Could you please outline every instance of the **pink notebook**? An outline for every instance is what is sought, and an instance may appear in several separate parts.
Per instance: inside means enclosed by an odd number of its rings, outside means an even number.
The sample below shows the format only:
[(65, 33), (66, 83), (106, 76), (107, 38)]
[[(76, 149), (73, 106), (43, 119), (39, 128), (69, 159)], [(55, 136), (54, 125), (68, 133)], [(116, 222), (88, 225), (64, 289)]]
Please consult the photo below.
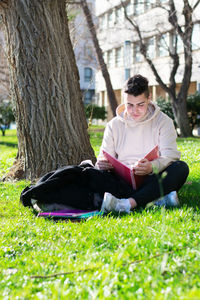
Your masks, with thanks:
[[(143, 176), (136, 175), (134, 174), (134, 170), (122, 163), (117, 159), (112, 156), (105, 151), (103, 151), (104, 156), (106, 157), (108, 161), (112, 164), (113, 167), (115, 172), (121, 177), (129, 184), (132, 185), (133, 189), (136, 189), (140, 187), (147, 175)], [(157, 146), (151, 150), (144, 158), (149, 159), (147, 160), (151, 161), (159, 157), (159, 153), (158, 146)]]

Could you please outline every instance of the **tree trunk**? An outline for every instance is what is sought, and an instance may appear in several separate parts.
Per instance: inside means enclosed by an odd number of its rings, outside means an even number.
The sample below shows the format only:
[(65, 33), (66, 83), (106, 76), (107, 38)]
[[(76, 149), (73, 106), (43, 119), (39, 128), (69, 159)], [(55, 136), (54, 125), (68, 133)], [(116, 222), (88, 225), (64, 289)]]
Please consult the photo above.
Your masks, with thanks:
[[(173, 112), (176, 121), (181, 132), (181, 136), (185, 137), (192, 136), (192, 130), (189, 123), (188, 115), (186, 105), (187, 96), (189, 88), (192, 70), (192, 30), (193, 32), (192, 14), (199, 1), (197, 1), (193, 8), (189, 5), (189, 0), (184, 0), (184, 5), (183, 14), (185, 21), (184, 32), (178, 22), (177, 12), (175, 6), (174, 0), (170, 0), (168, 4), (169, 4), (168, 15), (168, 20), (174, 30), (174, 33), (176, 33), (176, 40), (179, 35), (182, 39), (184, 47), (184, 58), (185, 62), (184, 67), (184, 72), (181, 86), (180, 91), (176, 97), (176, 81), (175, 79), (179, 65), (180, 65), (178, 52), (177, 51), (177, 43), (172, 52), (169, 47), (169, 55), (172, 60), (172, 66), (169, 79), (170, 84), (168, 85), (164, 82), (160, 76), (157, 68), (152, 59), (148, 56), (146, 43), (142, 35), (142, 32), (136, 21), (128, 16), (125, 7), (125, 2), (121, 1), (124, 8), (124, 13), (127, 20), (132, 25), (136, 32), (139, 39), (141, 53), (142, 53), (146, 61), (149, 65), (157, 81), (160, 86), (169, 96), (172, 102)], [(160, 8), (163, 5), (158, 4)], [(166, 10), (165, 6), (162, 8)]]
[(87, 21), (88, 27), (90, 31), (98, 60), (100, 68), (101, 68), (102, 75), (105, 81), (107, 90), (108, 98), (113, 116), (117, 115), (116, 114), (116, 109), (118, 105), (117, 102), (116, 98), (112, 85), (109, 73), (106, 65), (104, 61), (103, 54), (97, 38), (94, 22), (93, 22), (91, 13), (86, 0), (81, 0), (81, 5)]
[(175, 118), (176, 123), (177, 123), (180, 130), (180, 136), (183, 137), (188, 137), (192, 136), (192, 130), (190, 126), (188, 117), (186, 103), (186, 99), (184, 102), (182, 99), (182, 101), (176, 98), (172, 98), (171, 96), (172, 101), (172, 105), (173, 111)]
[(87, 131), (87, 126), (79, 83), (78, 71), (76, 66), (75, 59), (69, 35), (65, 5), (65, 0), (9, 0), (3, 2), (0, 6), (6, 30), (8, 49), (8, 57), (10, 66), (11, 84), (11, 95), (15, 105), (15, 114), (17, 126), (19, 152), (18, 157), (23, 163), (24, 170), (26, 178), (37, 178), (49, 171), (68, 164), (77, 164), (86, 159), (90, 158), (94, 161), (95, 157), (89, 141), (89, 137)]

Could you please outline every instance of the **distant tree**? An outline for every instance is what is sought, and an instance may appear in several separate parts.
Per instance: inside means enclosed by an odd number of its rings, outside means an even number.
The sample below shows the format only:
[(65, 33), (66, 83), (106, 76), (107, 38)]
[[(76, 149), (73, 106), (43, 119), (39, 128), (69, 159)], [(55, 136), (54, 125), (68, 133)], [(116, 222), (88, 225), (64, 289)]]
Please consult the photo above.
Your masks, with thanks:
[(174, 122), (175, 127), (177, 127), (173, 113), (171, 101), (165, 101), (167, 100), (161, 97), (158, 97), (156, 100), (156, 101), (162, 112), (163, 112), (169, 116)]
[(85, 105), (85, 111), (86, 117), (89, 121), (89, 123), (91, 123), (93, 119), (101, 120), (105, 120), (107, 115), (106, 108), (104, 106), (100, 106), (102, 107), (92, 104), (88, 104), (90, 105)]
[[(200, 127), (200, 95), (197, 91), (196, 93), (188, 96), (187, 99), (187, 112), (191, 129), (192, 131), (196, 126)], [(174, 122), (175, 127), (177, 128), (177, 123), (176, 125), (175, 119), (173, 114), (172, 105), (171, 101), (166, 101), (166, 99), (160, 97), (156, 99), (156, 101), (161, 110), (162, 111), (170, 117)]]
[[(172, 65), (169, 80), (169, 84), (166, 84), (161, 77), (157, 68), (153, 61), (148, 54), (148, 47), (146, 43), (146, 39), (140, 25), (137, 23), (137, 18), (128, 16), (126, 9), (126, 1), (121, 1), (122, 6), (123, 4), (125, 17), (132, 26), (134, 30), (134, 34), (137, 34), (140, 47), (140, 50), (146, 61), (149, 65), (156, 79), (160, 86), (169, 96), (172, 102), (172, 107), (175, 119), (181, 132), (181, 135), (185, 137), (192, 135), (192, 129), (189, 122), (187, 111), (187, 106), (186, 102), (192, 73), (192, 46), (193, 18), (193, 14), (195, 10), (200, 3), (200, 0), (193, 1), (193, 5), (189, 0), (176, 1), (176, 5), (174, 0), (164, 1), (162, 4), (160, 0), (154, 6), (154, 8), (165, 10), (167, 13), (169, 25), (174, 34), (174, 43), (172, 49), (165, 43), (171, 60), (170, 64)], [(179, 36), (183, 44), (184, 58), (184, 69), (179, 92), (176, 92), (176, 77), (177, 71), (180, 65), (180, 61), (178, 51), (178, 40)], [(177, 14), (177, 5), (183, 5), (182, 14)], [(159, 36), (163, 35), (161, 31)], [(159, 31), (156, 27), (155, 30)]]
[(2, 133), (3, 136), (5, 136), (5, 133), (7, 129), (9, 129), (11, 123), (15, 121), (14, 115), (13, 114), (11, 102), (7, 100), (5, 100), (0, 102), (0, 129)]
[(190, 123), (192, 130), (193, 130), (195, 126), (196, 126), (200, 127), (200, 95), (197, 91), (196, 93), (188, 96), (187, 101), (187, 107), (189, 118)]
[(90, 31), (96, 52), (97, 57), (102, 74), (103, 77), (105, 81), (108, 98), (113, 117), (114, 116), (116, 115), (117, 102), (114, 90), (113, 89), (109, 73), (107, 67), (104, 60), (102, 50), (99, 44), (96, 33), (95, 25), (92, 18), (91, 12), (88, 5), (86, 0), (80, 0), (81, 5), (87, 21), (88, 27)]
[(0, 13), (5, 27), (11, 78), (11, 96), (15, 105), (15, 114), (17, 126), (18, 142), (18, 159), (24, 171), (25, 178), (37, 178), (45, 173), (62, 166), (70, 164), (76, 164), (85, 159), (90, 158), (95, 162), (95, 155), (89, 141), (89, 136), (87, 132), (87, 126), (79, 83), (78, 71), (76, 66), (75, 59), (69, 35), (65, 0), (0, 0)]

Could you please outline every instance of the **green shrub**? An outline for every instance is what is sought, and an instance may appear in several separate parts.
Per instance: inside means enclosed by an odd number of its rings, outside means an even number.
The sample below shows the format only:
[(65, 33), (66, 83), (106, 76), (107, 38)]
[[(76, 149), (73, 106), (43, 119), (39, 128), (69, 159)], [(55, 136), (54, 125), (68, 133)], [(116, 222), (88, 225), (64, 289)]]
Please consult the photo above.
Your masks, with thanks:
[(196, 93), (188, 96), (187, 101), (187, 107), (190, 123), (193, 130), (196, 124), (199, 128), (200, 124), (200, 95), (197, 91)]
[(8, 100), (2, 100), (4, 101), (0, 102), (0, 130), (2, 131), (2, 135), (5, 136), (5, 132), (7, 128), (8, 130), (12, 121), (13, 122), (15, 119), (13, 114), (11, 102)]
[(172, 105), (170, 101), (168, 101), (161, 97), (158, 97), (156, 101), (162, 112), (163, 112), (167, 115), (173, 120), (175, 127), (176, 129), (177, 127), (177, 125), (175, 121), (174, 115), (172, 109)]
[(107, 114), (106, 110), (104, 106), (101, 107), (96, 105), (90, 104), (89, 105), (85, 105), (85, 110), (86, 118), (90, 120), (91, 121), (93, 119), (98, 119), (105, 120), (107, 115)]
[[(193, 130), (195, 126), (200, 126), (200, 95), (197, 91), (196, 93), (188, 96), (187, 99), (187, 108), (190, 125), (192, 129)], [(160, 97), (156, 100), (156, 101), (158, 105), (164, 113), (168, 115), (174, 121), (175, 127), (177, 127), (173, 113), (172, 109), (172, 105), (170, 101), (166, 101), (164, 98)]]

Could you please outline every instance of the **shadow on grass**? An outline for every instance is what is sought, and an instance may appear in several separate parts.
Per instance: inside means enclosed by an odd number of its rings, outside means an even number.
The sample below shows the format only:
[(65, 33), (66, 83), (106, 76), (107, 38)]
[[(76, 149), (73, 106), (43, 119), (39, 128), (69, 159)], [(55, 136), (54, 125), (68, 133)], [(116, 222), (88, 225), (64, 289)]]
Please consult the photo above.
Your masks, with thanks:
[(187, 182), (181, 189), (179, 193), (179, 197), (181, 206), (186, 205), (187, 207), (198, 208), (200, 209), (200, 182), (192, 181), (194, 182)]
[(200, 163), (200, 160), (198, 160), (191, 162), (190, 165), (192, 165)]
[[(141, 215), (145, 214), (145, 215), (150, 213), (151, 214), (155, 215), (156, 214), (160, 214), (163, 207), (152, 205), (152, 206), (144, 208), (138, 208), (132, 211), (131, 214), (112, 212), (99, 216), (94, 216), (87, 218), (77, 219), (56, 217), (54, 216), (48, 217), (38, 216), (38, 212), (34, 211), (34, 209), (32, 209), (33, 214), (36, 218), (43, 219), (48, 223), (48, 222), (52, 222), (59, 223), (57, 222), (70, 223), (84, 223), (89, 221), (93, 219), (106, 219), (104, 218), (113, 219), (122, 219), (126, 218), (130, 216), (134, 217), (134, 214), (141, 214)], [(192, 200), (188, 203), (184, 203), (180, 200), (181, 203), (179, 207), (168, 207), (164, 209), (167, 211), (180, 210), (184, 207), (188, 208), (192, 208), (195, 213), (200, 214), (200, 203), (196, 201), (191, 199)]]
[(17, 143), (7, 142), (0, 142), (0, 145), (3, 145), (9, 147), (17, 148), (18, 146), (18, 144)]

